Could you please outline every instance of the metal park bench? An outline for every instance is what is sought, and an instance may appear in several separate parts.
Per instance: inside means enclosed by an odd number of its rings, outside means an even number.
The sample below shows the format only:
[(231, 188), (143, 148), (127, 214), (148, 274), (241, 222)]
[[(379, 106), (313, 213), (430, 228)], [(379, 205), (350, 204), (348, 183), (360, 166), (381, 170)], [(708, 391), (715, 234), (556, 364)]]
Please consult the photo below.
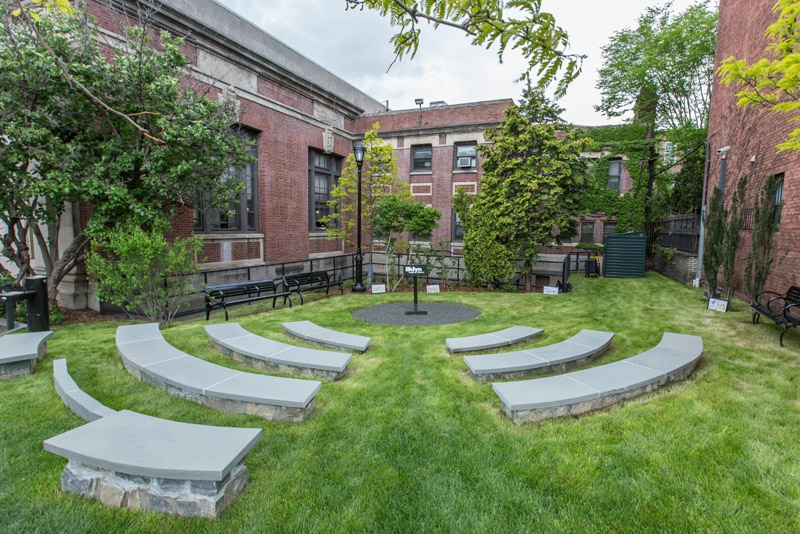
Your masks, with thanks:
[(763, 315), (771, 319), (777, 324), (782, 326), (782, 330), (780, 336), (780, 346), (784, 346), (783, 339), (785, 334), (788, 329), (800, 325), (800, 286), (791, 286), (784, 294), (768, 291), (763, 291), (757, 294), (750, 306), (751, 306), (753, 324), (758, 324), (760, 321), (760, 316)]
[(332, 279), (326, 271), (315, 271), (314, 272), (302, 273), (290, 275), (283, 275), (282, 280), (284, 290), (294, 292), (300, 296), (301, 304), (303, 304), (303, 298), (302, 293), (304, 292), (322, 289), (326, 289), (326, 295), (331, 287), (338, 287), (343, 295), (343, 288), (342, 281), (335, 276)]
[(272, 298), (274, 309), (277, 298), (283, 297), (285, 304), (288, 298), (290, 308), (292, 304), (290, 296), (292, 292), (284, 287), (284, 291), (278, 291), (278, 287), (272, 279), (265, 279), (261, 280), (252, 280), (215, 285), (206, 287), (205, 292), (205, 302), (206, 320), (208, 320), (211, 312), (216, 309), (224, 309), (226, 322), (228, 318), (228, 307), (241, 304)]

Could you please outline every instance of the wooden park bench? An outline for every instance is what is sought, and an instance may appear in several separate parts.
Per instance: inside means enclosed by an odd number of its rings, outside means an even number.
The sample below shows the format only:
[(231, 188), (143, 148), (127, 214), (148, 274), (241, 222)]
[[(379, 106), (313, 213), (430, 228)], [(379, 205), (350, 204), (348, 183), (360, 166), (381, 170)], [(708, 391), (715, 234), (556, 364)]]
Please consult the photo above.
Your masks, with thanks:
[(784, 294), (768, 291), (763, 291), (756, 295), (751, 305), (752, 319), (753, 324), (758, 324), (760, 321), (760, 316), (763, 315), (771, 319), (777, 324), (782, 326), (782, 330), (780, 336), (780, 346), (784, 346), (783, 339), (787, 330), (800, 325), (800, 286), (791, 286)]
[(300, 296), (301, 304), (303, 304), (303, 292), (325, 289), (327, 294), (331, 287), (338, 287), (343, 295), (344, 292), (342, 282), (337, 276), (332, 277), (325, 271), (315, 271), (311, 272), (282, 276), (283, 290), (294, 292)]
[(288, 299), (290, 308), (292, 304), (290, 296), (292, 291), (287, 290), (285, 286), (283, 291), (278, 291), (278, 287), (272, 279), (264, 279), (260, 280), (251, 280), (207, 286), (205, 290), (205, 302), (206, 320), (208, 320), (211, 312), (216, 309), (224, 309), (226, 322), (228, 318), (228, 307), (271, 298), (273, 299), (273, 309), (277, 300), (280, 296), (284, 298), (284, 305)]

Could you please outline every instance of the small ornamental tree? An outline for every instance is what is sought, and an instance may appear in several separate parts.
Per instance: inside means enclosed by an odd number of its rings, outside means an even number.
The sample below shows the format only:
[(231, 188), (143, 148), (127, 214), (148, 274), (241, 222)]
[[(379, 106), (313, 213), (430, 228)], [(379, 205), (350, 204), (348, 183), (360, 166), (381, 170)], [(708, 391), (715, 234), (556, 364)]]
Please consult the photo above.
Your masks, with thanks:
[(743, 213), (742, 213), (746, 192), (747, 176), (745, 175), (740, 179), (732, 199), (722, 252), (721, 259), (723, 277), (726, 289), (726, 299), (730, 302), (734, 289), (733, 282), (733, 278), (736, 265), (736, 254), (738, 250), (740, 239), (740, 235), (743, 224)]
[(765, 182), (754, 203), (754, 212), (753, 227), (751, 237), (751, 250), (747, 258), (744, 274), (745, 287), (751, 299), (755, 297), (763, 288), (774, 266), (775, 260), (773, 256), (773, 240), (776, 227), (776, 212), (774, 202), (777, 189), (777, 180), (773, 177), (769, 177)]
[(709, 298), (716, 297), (717, 287), (717, 277), (722, 260), (726, 229), (727, 212), (723, 200), (723, 193), (719, 188), (715, 188), (712, 194), (705, 222), (706, 233), (703, 254), (703, 269)]
[[(409, 184), (399, 180), (399, 174), (396, 158), (391, 144), (383, 141), (379, 136), (380, 124), (375, 122), (371, 131), (366, 133), (363, 141), (366, 151), (362, 167), (362, 232), (368, 239), (368, 252), (372, 255), (375, 241), (374, 220), (375, 209), (378, 202), (390, 195), (396, 195), (408, 201), (412, 200)], [(327, 204), (335, 209), (331, 215), (323, 218), (322, 222), (326, 227), (325, 231), (329, 239), (342, 239), (352, 245), (356, 244), (356, 222), (358, 188), (357, 167), (353, 154), (349, 154), (341, 176), (331, 192), (331, 199)]]
[(395, 253), (408, 249), (408, 243), (402, 239), (402, 234), (408, 232), (420, 235), (430, 235), (434, 229), (438, 227), (437, 222), (441, 215), (439, 211), (428, 207), (424, 204), (407, 199), (404, 195), (391, 194), (386, 196), (376, 203), (373, 218), (374, 231), (382, 239), (385, 246), (385, 269), (387, 286), (391, 286), (391, 274), (395, 264)]
[(163, 235), (167, 225), (166, 221), (160, 221), (148, 231), (134, 224), (124, 224), (94, 240), (86, 261), (87, 270), (96, 283), (100, 300), (121, 307), (129, 316), (144, 315), (149, 321), (164, 323), (168, 326), (176, 313), (193, 292), (190, 274), (198, 270), (197, 256), (202, 248), (202, 241), (196, 237), (185, 239), (177, 238), (170, 244)]
[[(465, 227), (464, 262), (475, 268), (480, 261), (498, 262), (521, 257), (526, 292), (532, 289), (532, 273), (539, 251), (555, 241), (554, 228), (564, 229), (566, 234), (574, 234), (574, 218), (579, 214), (582, 195), (586, 180), (581, 154), (594, 144), (590, 139), (580, 137), (576, 129), (555, 123), (561, 109), (546, 100), (541, 91), (528, 87), (520, 105), (506, 109), (506, 117), (497, 130), (486, 131), (487, 140), (493, 144), (481, 148), (484, 158), (480, 191), (469, 209), (470, 223)], [(498, 273), (514, 272), (512, 265), (501, 269), (490, 269)], [(474, 276), (487, 270), (479, 267), (470, 274)], [(507, 252), (500, 254), (499, 247), (505, 248)]]

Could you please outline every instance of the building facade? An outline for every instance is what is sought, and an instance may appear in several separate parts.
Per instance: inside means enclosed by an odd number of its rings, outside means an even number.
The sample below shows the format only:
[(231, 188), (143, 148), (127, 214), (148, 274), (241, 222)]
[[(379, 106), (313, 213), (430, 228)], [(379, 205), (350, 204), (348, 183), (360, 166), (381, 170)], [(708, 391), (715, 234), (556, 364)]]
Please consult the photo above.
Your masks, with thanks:
[[(800, 153), (788, 151), (779, 153), (775, 147), (797, 126), (796, 122), (788, 122), (788, 114), (776, 114), (767, 109), (754, 107), (744, 109), (737, 106), (736, 87), (721, 85), (716, 77), (712, 89), (709, 123), (709, 135), (711, 166), (706, 188), (706, 206), (714, 187), (722, 186), (726, 203), (730, 205), (733, 192), (742, 176), (749, 177), (745, 205), (751, 210), (754, 201), (766, 180), (774, 177), (780, 185), (773, 202), (780, 215), (780, 223), (775, 229), (774, 248), (775, 267), (766, 284), (766, 289), (783, 292), (791, 285), (800, 285), (800, 271), (797, 267), (800, 261)], [(722, 61), (732, 56), (753, 63), (767, 55), (766, 49), (770, 41), (765, 35), (766, 28), (777, 19), (772, 10), (774, 0), (720, 0), (715, 68), (719, 67)], [(737, 255), (734, 281), (738, 293), (744, 295), (743, 271), (751, 245), (752, 210), (745, 212), (745, 222)]]

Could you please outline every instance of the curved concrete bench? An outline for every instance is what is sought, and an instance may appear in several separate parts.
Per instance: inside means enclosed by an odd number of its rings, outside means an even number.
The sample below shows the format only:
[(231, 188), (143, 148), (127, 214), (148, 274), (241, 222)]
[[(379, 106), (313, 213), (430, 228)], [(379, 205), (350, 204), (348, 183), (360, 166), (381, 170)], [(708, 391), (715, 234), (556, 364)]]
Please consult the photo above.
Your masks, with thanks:
[(136, 378), (147, 382), (177, 397), (188, 399), (220, 411), (251, 414), (270, 419), (301, 421), (310, 414), (315, 404), (315, 396), (321, 386), (320, 382), (262, 375), (238, 371), (217, 365), (187, 354), (169, 344), (162, 336), (157, 323), (117, 327), (116, 343), (126, 369)]
[(242, 462), (249, 451), (261, 437), (262, 429), (221, 427), (175, 422), (124, 410), (109, 414), (94, 421), (44, 441), (44, 449), (69, 460), (61, 476), (61, 484), (64, 491), (96, 499), (106, 506), (141, 509), (189, 517), (216, 517), (232, 502), (245, 486), (249, 472)]
[(639, 355), (609, 364), (556, 376), (523, 381), (492, 384), (501, 401), (501, 409), (515, 424), (568, 415), (575, 415), (602, 408), (623, 400), (652, 391), (668, 383), (685, 379), (690, 375), (702, 353), (703, 343), (699, 336), (664, 333), (661, 342), (655, 347)]
[(543, 329), (520, 326), (514, 326), (497, 332), (465, 337), (455, 338), (446, 338), (447, 351), (452, 354), (459, 352), (475, 352), (507, 346), (527, 341), (536, 337), (544, 331)]
[(325, 351), (290, 345), (252, 334), (237, 323), (207, 325), (205, 329), (212, 345), (222, 353), (246, 365), (265, 371), (274, 371), (332, 380), (337, 380), (346, 374), (351, 355), (346, 353)]
[(610, 332), (583, 329), (579, 333), (564, 341), (550, 345), (521, 351), (475, 356), (465, 356), (464, 360), (473, 378), (481, 381), (502, 380), (555, 371), (563, 372), (586, 364), (603, 352), (608, 348), (614, 335)]
[(74, 413), (86, 421), (92, 421), (117, 412), (109, 408), (81, 390), (74, 381), (68, 372), (66, 359), (58, 359), (53, 362), (54, 385), (58, 394), (66, 406)]
[(46, 340), (54, 334), (51, 330), (42, 332), (22, 333), (7, 335), (0, 337), (0, 381), (24, 375), (33, 374), (36, 364), (46, 353)]
[(287, 333), (301, 339), (326, 346), (362, 352), (366, 351), (372, 338), (344, 333), (331, 330), (321, 327), (310, 321), (298, 321), (296, 322), (285, 322), (281, 324)]

